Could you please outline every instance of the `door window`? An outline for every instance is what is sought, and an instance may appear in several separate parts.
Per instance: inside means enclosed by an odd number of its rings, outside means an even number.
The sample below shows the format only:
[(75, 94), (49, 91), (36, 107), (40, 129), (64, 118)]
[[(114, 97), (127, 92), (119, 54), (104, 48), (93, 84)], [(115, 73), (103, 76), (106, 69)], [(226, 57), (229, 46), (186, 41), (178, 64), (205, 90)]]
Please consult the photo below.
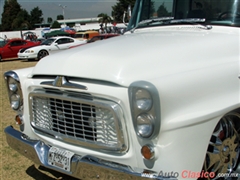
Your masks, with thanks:
[(18, 41), (12, 41), (10, 44), (10, 46), (19, 46), (23, 45), (23, 42), (20, 40), (16, 40)]

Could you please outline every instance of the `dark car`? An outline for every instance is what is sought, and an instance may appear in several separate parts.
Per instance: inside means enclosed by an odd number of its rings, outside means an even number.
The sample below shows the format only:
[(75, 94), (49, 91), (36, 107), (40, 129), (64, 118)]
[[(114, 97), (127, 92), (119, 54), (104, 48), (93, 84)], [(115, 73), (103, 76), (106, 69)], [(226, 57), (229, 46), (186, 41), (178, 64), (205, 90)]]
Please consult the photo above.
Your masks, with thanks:
[(16, 59), (18, 58), (17, 54), (20, 49), (29, 47), (38, 45), (41, 43), (39, 42), (31, 42), (33, 41), (24, 40), (20, 38), (12, 38), (14, 39), (10, 39), (4, 40), (4, 39), (0, 41), (0, 61), (10, 59)]
[(106, 39), (118, 36), (121, 34), (101, 34), (96, 36), (95, 36), (91, 38), (88, 42), (89, 43), (94, 42), (100, 40)]

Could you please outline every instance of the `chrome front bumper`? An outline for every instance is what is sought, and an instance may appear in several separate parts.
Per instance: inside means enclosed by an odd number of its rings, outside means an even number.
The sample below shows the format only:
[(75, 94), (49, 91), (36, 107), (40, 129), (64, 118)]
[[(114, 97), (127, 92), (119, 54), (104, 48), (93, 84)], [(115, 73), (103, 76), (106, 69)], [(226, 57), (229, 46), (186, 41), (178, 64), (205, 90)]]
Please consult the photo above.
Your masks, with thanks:
[(103, 179), (101, 180), (113, 179), (117, 180), (118, 179), (132, 179), (130, 180), (137, 179), (160, 179), (158, 180), (169, 179), (170, 178), (163, 178), (157, 176), (157, 172), (148, 172), (148, 178), (145, 173), (134, 172), (131, 167), (124, 165), (107, 161), (91, 156), (84, 156), (82, 157), (78, 155), (74, 155), (71, 161), (71, 173), (56, 168), (48, 164), (47, 160), (48, 154), (50, 147), (40, 141), (33, 140), (27, 139), (29, 138), (9, 125), (6, 129), (5, 127), (6, 138), (9, 145), (11, 147), (15, 150), (31, 160), (35, 163), (44, 167), (55, 170), (62, 173), (81, 179)]

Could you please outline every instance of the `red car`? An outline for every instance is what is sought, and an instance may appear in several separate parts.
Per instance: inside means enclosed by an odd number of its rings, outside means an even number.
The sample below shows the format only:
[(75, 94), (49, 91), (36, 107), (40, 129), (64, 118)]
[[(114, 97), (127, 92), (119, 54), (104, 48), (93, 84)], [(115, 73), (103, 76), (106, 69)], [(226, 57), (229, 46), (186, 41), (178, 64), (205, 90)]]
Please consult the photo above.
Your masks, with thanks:
[(39, 42), (34, 42), (26, 40), (24, 40), (20, 38), (13, 38), (15, 39), (11, 39), (3, 40), (5, 39), (0, 40), (0, 61), (5, 60), (13, 59), (17, 59), (18, 58), (17, 54), (20, 49), (29, 47), (38, 45), (41, 43)]

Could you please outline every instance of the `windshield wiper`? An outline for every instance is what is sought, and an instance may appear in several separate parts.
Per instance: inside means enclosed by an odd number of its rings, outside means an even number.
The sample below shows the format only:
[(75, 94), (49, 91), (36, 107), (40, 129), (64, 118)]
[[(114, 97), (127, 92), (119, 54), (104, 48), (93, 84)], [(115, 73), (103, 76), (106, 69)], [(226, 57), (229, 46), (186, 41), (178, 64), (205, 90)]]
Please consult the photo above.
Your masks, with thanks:
[(179, 19), (174, 19), (174, 17), (163, 17), (161, 18), (149, 19), (141, 21), (132, 29), (130, 31), (132, 34), (135, 30), (135, 29), (139, 27), (140, 25), (149, 24), (156, 22), (163, 22), (165, 24), (174, 24), (187, 23), (201, 25), (201, 27), (207, 30), (213, 29), (212, 28), (212, 26), (208, 25), (198, 24), (201, 23), (202, 23), (206, 21), (206, 19), (204, 18), (195, 18)]
[(168, 23), (173, 24), (187, 23), (197, 25), (201, 25), (201, 28), (203, 28), (207, 30), (213, 29), (212, 28), (212, 26), (210, 25), (206, 25), (200, 24), (198, 23), (202, 23), (206, 21), (206, 19), (204, 18), (189, 18), (185, 19), (176, 19), (172, 20)]
[(170, 21), (174, 19), (174, 17), (160, 17), (162, 18), (157, 18), (144, 20), (139, 22), (134, 28), (129, 31), (132, 33), (135, 31), (136, 27), (137, 28), (141, 25), (154, 23), (155, 22), (161, 22)]

